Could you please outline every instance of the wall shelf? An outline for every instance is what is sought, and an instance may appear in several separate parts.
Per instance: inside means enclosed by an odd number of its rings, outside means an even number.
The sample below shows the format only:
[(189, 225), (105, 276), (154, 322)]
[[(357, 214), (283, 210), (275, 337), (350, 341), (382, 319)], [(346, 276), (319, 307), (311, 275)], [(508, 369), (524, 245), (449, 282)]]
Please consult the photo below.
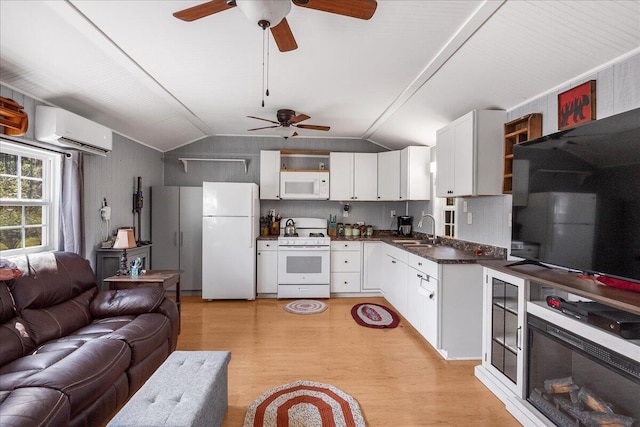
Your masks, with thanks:
[(188, 169), (187, 165), (189, 161), (213, 162), (242, 162), (245, 170), (245, 174), (248, 173), (247, 159), (227, 159), (229, 158), (224, 159), (220, 158), (178, 158), (178, 160), (182, 162), (184, 167), (184, 172), (187, 173)]
[(533, 113), (521, 117), (504, 124), (503, 171), (503, 194), (511, 194), (513, 182), (513, 147), (518, 144), (542, 136), (542, 115), (539, 113)]

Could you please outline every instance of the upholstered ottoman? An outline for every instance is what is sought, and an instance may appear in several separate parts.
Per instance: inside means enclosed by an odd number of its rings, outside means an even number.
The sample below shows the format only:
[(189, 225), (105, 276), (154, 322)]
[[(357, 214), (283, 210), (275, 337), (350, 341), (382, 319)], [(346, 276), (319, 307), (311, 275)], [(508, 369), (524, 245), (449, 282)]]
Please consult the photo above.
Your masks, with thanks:
[(221, 426), (227, 410), (228, 401), (227, 388), (227, 369), (231, 354), (226, 351), (175, 351), (166, 360), (115, 416), (107, 426)]

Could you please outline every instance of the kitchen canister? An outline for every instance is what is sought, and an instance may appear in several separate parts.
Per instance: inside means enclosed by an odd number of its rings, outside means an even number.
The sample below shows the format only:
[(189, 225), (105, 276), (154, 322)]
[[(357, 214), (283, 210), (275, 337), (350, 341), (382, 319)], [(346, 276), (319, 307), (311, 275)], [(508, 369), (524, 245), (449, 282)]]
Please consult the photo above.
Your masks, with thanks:
[(372, 237), (373, 235), (373, 226), (370, 225), (366, 227), (366, 237)]
[(344, 236), (347, 237), (352, 237), (352, 232), (353, 230), (351, 224), (345, 224), (344, 227)]
[(357, 226), (353, 226), (352, 231), (352, 237), (359, 237), (361, 233), (360, 232), (360, 228)]

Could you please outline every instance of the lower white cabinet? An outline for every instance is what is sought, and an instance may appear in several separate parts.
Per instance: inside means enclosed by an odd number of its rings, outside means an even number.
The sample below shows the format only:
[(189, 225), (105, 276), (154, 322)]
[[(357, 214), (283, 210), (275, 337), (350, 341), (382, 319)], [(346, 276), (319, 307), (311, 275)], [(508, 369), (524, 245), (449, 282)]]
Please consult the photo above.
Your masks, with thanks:
[(524, 344), (526, 299), (528, 291), (527, 282), (523, 279), (484, 267), (483, 274), (484, 295), (483, 300), (484, 305), (483, 332), (483, 354), (482, 365), (476, 369), (476, 375), (498, 395), (506, 394), (524, 398)]
[(359, 293), (361, 285), (362, 244), (360, 241), (349, 242), (343, 241), (335, 241), (331, 243), (331, 257), (330, 278), (331, 286), (330, 284), (331, 293)]
[(273, 240), (257, 241), (257, 294), (277, 294), (278, 290), (278, 260), (277, 241)]
[(404, 318), (411, 323), (430, 344), (446, 359), (480, 359), (482, 352), (482, 299), (483, 291), (480, 283), (482, 275), (482, 267), (477, 264), (439, 264), (390, 245), (385, 244), (384, 281), (382, 289), (385, 297)]
[(387, 244), (377, 241), (379, 242), (363, 242), (363, 258), (362, 281), (362, 291), (379, 291), (382, 289), (383, 279), (383, 266), (385, 258), (385, 254), (384, 249)]
[(405, 316), (415, 329), (435, 348), (439, 348), (439, 315), (440, 313), (438, 305), (439, 299), (438, 265), (436, 263), (414, 255), (409, 255), (408, 286), (409, 299), (407, 316)]
[(383, 284), (382, 289), (385, 297), (403, 316), (406, 314), (407, 298), (407, 273), (408, 265), (407, 267), (408, 252), (390, 245), (385, 244), (385, 256), (383, 264)]

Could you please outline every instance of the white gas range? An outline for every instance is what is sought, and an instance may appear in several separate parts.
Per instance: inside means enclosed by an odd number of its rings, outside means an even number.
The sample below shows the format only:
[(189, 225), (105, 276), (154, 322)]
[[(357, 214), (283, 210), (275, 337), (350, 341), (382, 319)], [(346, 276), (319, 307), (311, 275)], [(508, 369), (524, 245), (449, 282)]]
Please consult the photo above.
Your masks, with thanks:
[[(330, 298), (330, 239), (327, 235), (327, 220), (315, 218), (283, 218), (281, 222), (280, 236), (278, 238), (278, 298)], [(293, 220), (296, 228), (296, 235), (285, 235), (286, 225), (289, 219)]]

